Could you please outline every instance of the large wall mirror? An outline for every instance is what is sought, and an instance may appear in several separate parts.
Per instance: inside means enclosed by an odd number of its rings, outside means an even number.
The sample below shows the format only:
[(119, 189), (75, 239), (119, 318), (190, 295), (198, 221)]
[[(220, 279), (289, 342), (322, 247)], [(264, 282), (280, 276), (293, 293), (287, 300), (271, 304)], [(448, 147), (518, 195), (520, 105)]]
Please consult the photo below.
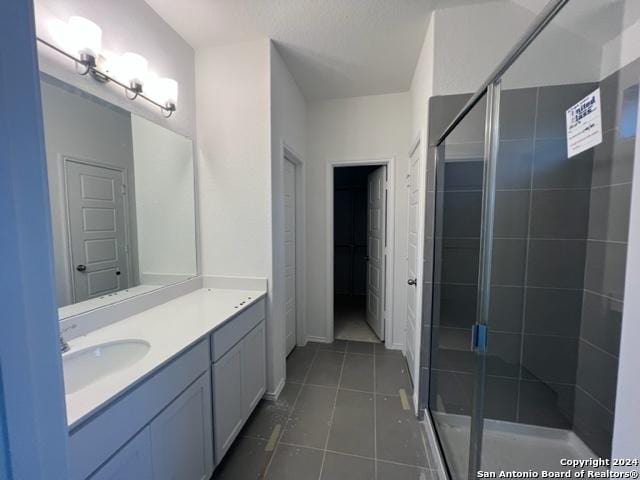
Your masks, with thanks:
[(46, 151), (51, 208), (58, 306), (60, 319), (84, 312), (168, 285), (184, 281), (197, 275), (193, 145), (190, 139), (43, 74), (41, 84)]

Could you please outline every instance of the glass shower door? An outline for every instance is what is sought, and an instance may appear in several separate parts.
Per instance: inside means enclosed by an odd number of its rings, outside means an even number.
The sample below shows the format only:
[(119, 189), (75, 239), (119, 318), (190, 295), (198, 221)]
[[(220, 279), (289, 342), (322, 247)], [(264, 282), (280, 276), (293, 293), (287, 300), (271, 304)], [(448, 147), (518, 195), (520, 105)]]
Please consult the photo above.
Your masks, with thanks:
[[(483, 191), (485, 168), (485, 129), (487, 110), (487, 100), (482, 98), (438, 147), (436, 173), (436, 206), (434, 240), (433, 308), (431, 334), (431, 369), (429, 395), (429, 409), (453, 480), (467, 478), (469, 467), (469, 457), (473, 452), (472, 439), (475, 434), (474, 420), (482, 419), (474, 409), (474, 396), (481, 392), (482, 370), (482, 358), (471, 349), (472, 329), (477, 320), (477, 309), (481, 238)], [(436, 101), (444, 102), (438, 108), (447, 110), (447, 97), (442, 97)]]

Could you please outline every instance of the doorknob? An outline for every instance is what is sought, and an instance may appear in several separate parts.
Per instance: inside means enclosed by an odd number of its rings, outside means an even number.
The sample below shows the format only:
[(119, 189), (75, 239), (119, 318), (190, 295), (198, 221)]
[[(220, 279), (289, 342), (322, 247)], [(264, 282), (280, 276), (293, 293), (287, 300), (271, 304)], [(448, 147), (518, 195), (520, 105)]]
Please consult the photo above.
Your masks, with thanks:
[(85, 265), (81, 264), (76, 267), (76, 269), (77, 271), (82, 272), (86, 271), (87, 267)]
[(417, 279), (409, 279), (408, 281), (408, 285), (415, 286), (417, 285)]

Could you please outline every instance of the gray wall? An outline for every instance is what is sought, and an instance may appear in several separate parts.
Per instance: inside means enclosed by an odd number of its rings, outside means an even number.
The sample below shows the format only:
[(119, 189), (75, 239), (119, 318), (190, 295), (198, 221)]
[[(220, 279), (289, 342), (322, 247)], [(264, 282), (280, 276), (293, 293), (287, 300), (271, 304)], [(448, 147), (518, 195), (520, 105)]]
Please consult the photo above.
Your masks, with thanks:
[(601, 91), (603, 110), (603, 143), (595, 147), (590, 199), (589, 223), (585, 273), (575, 399), (574, 430), (599, 455), (610, 456), (617, 380), (628, 233), (637, 121), (638, 97), (638, 79), (640, 75), (640, 61), (635, 61), (601, 81)]
[[(596, 148), (567, 160), (564, 111), (599, 85), (591, 83), (503, 91), (501, 104), (500, 143), (497, 178), (489, 349), (485, 415), (489, 418), (560, 428), (571, 428), (600, 456), (610, 455), (624, 281), (632, 169), (635, 137), (639, 66), (637, 62), (602, 81), (604, 142)], [(427, 380), (429, 366), (439, 369), (432, 382), (449, 412), (469, 415), (471, 407), (473, 357), (465, 349), (476, 313), (478, 242), (482, 189), (482, 165), (472, 160), (471, 150), (481, 151), (485, 121), (476, 111), (446, 142), (446, 155), (468, 159), (448, 164), (442, 181), (444, 213), (442, 251), (442, 277), (434, 282), (432, 326), (430, 292), (425, 290), (423, 326), (422, 377)], [(430, 99), (430, 135), (432, 143), (468, 97), (459, 95)], [(428, 209), (425, 260), (429, 269), (433, 261), (433, 212)], [(427, 205), (434, 206), (435, 196), (433, 168), (434, 150), (429, 152)], [(430, 345), (438, 345), (430, 359)], [(429, 343), (433, 331), (434, 343)]]
[(130, 210), (131, 278), (134, 285), (138, 283), (138, 263), (135, 214), (135, 192), (131, 117), (129, 113), (50, 77), (43, 76), (41, 83), (44, 128), (54, 245), (57, 298), (59, 307), (72, 303), (72, 289), (67, 230), (67, 221), (64, 179), (63, 156), (107, 164), (126, 169), (130, 194), (128, 198)]

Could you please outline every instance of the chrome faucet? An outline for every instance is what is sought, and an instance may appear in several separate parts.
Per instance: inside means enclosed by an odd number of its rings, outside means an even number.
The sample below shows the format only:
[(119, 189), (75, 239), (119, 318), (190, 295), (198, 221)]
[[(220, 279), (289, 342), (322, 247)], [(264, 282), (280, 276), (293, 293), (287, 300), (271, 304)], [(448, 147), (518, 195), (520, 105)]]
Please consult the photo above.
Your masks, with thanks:
[(76, 328), (76, 324), (71, 324), (70, 326), (63, 328), (60, 329), (59, 342), (60, 340), (60, 349), (62, 353), (64, 353), (68, 352), (71, 348), (67, 342), (63, 337), (63, 334), (70, 330), (71, 330)]

